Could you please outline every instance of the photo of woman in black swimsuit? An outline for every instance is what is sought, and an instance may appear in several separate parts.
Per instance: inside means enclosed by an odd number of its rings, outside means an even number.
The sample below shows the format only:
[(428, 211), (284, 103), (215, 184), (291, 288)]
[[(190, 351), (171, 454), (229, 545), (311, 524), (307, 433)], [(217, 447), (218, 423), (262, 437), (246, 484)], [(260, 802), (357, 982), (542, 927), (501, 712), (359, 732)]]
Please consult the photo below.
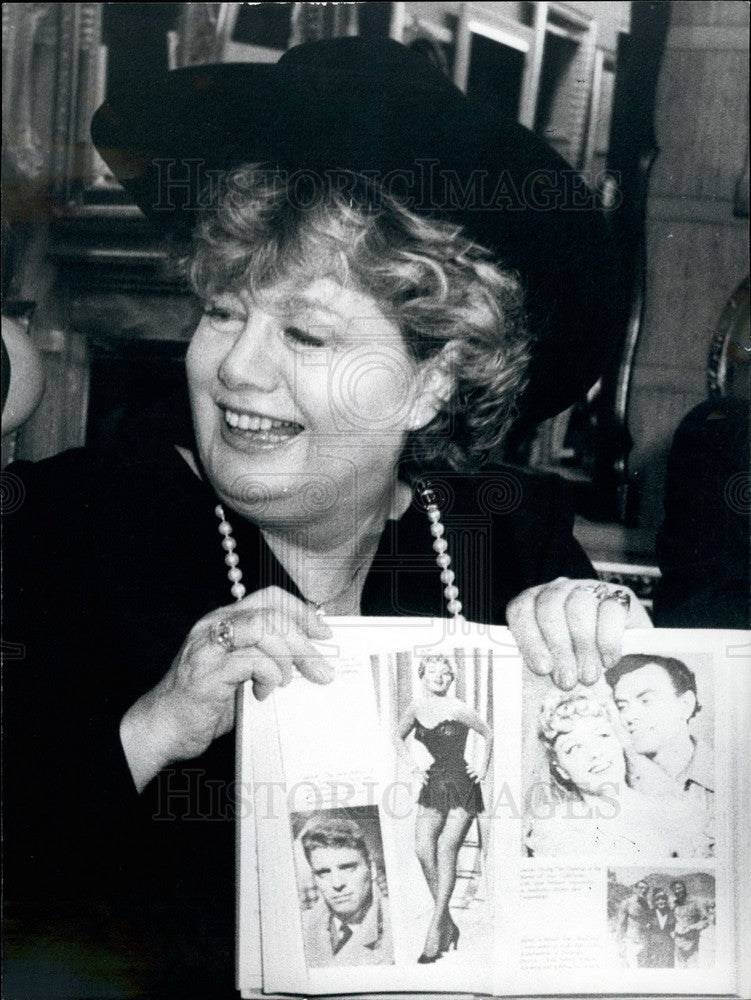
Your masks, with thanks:
[[(456, 880), (457, 858), (472, 821), (484, 808), (480, 783), (486, 776), (492, 752), (492, 731), (478, 713), (449, 692), (455, 679), (455, 672), (447, 656), (425, 656), (419, 664), (418, 675), (422, 682), (422, 693), (410, 704), (396, 727), (397, 744), (402, 756), (408, 756), (412, 772), (421, 784), (415, 828), (415, 849), (434, 902), (434, 911), (427, 932), (424, 948), (417, 961), (430, 964), (458, 945), (459, 931), (449, 912), (449, 905)], [(483, 738), (483, 751), (480, 763), (474, 766), (464, 759), (470, 729), (476, 732)], [(423, 745), (434, 760), (427, 769), (413, 759), (405, 742), (411, 733)]]

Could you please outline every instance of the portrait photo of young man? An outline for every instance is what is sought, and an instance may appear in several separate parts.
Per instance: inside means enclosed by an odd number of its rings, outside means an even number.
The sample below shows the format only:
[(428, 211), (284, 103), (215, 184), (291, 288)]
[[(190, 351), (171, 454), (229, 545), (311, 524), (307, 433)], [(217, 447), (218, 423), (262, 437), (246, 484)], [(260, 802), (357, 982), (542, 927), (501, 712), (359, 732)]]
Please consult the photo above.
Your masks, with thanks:
[(311, 907), (303, 912), (303, 936), (306, 961), (312, 967), (379, 965), (393, 964), (394, 959), (388, 901), (378, 885), (376, 868), (363, 829), (355, 820), (321, 812), (314, 815), (303, 828), (299, 840), (318, 899)]

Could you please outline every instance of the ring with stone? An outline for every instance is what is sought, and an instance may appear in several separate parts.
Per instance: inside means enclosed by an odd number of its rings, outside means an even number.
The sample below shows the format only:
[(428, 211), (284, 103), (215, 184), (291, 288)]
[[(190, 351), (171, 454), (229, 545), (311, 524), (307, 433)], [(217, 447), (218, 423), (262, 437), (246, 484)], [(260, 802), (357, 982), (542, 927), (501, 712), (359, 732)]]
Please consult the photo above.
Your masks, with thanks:
[(211, 625), (210, 634), (211, 641), (220, 645), (228, 652), (232, 652), (235, 648), (234, 641), (234, 628), (231, 621), (223, 619)]
[(625, 589), (617, 588), (608, 592), (603, 599), (611, 600), (615, 601), (628, 610), (630, 608), (631, 600), (631, 596)]
[(600, 602), (610, 596), (610, 592), (606, 584), (602, 583), (590, 583), (578, 585), (576, 589), (592, 593)]

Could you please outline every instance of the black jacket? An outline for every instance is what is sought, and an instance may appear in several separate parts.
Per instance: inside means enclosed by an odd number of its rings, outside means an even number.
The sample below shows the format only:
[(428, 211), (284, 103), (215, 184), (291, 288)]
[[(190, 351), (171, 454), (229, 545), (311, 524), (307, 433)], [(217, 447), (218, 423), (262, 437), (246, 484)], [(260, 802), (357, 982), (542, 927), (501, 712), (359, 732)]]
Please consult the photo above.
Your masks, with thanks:
[[(135, 952), (151, 997), (164, 977), (164, 995), (219, 996), (222, 982), (231, 994), (234, 938), (234, 831), (231, 786), (234, 770), (233, 735), (217, 740), (203, 756), (160, 775), (140, 798), (136, 794), (119, 744), (119, 721), (128, 707), (164, 675), (195, 621), (217, 607), (231, 603), (212, 490), (198, 479), (172, 447), (146, 442), (140, 447), (103, 455), (77, 449), (36, 464), (16, 463), (5, 472), (18, 500), (6, 515), (4, 529), (6, 666), (4, 671), (6, 840), (6, 898), (32, 908), (72, 900), (88, 917), (104, 908), (108, 933)], [(498, 466), (475, 478), (446, 473), (433, 476), (466, 619), (503, 624), (507, 602), (523, 589), (559, 576), (590, 577), (594, 572), (572, 535), (573, 516), (560, 480)], [(414, 503), (400, 521), (388, 525), (364, 586), (363, 615), (444, 615), (446, 610), (426, 514)], [(255, 526), (232, 518), (244, 579), (249, 591), (274, 583), (296, 591)]]

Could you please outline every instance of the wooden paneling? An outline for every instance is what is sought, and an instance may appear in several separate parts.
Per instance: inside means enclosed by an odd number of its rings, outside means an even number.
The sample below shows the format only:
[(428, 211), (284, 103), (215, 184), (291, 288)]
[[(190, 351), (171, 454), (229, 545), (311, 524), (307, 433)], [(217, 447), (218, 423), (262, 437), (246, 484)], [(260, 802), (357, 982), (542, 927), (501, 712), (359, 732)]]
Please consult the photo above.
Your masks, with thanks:
[[(747, 267), (748, 251), (748, 234), (745, 224), (711, 225), (698, 222), (648, 218), (649, 247), (646, 312), (637, 358), (637, 367), (664, 367), (666, 371), (699, 372), (703, 377), (710, 338), (726, 300), (736, 287)], [(730, 217), (730, 206), (725, 210)]]
[(734, 216), (734, 190), (744, 165), (748, 139), (748, 5), (734, 2), (709, 3), (680, 0), (671, 4), (671, 23), (659, 81), (655, 121), (659, 154), (652, 172), (647, 209), (647, 288), (645, 312), (632, 389), (629, 428), (635, 443), (629, 466), (640, 486), (639, 525), (650, 537), (657, 531), (662, 519), (662, 495), (666, 457), (677, 426), (686, 413), (706, 397), (706, 369), (709, 340), (724, 305), (748, 269), (748, 222)]
[(672, 22), (674, 26), (682, 25), (736, 27), (747, 30), (749, 21), (748, 4), (740, 0), (703, 0), (699, 3), (694, 0), (679, 0), (672, 3)]
[(748, 50), (671, 49), (674, 33), (670, 31), (661, 76), (656, 118), (656, 130), (661, 151), (652, 172), (649, 195), (731, 201), (736, 181), (744, 162), (748, 133), (745, 126), (749, 61)]

